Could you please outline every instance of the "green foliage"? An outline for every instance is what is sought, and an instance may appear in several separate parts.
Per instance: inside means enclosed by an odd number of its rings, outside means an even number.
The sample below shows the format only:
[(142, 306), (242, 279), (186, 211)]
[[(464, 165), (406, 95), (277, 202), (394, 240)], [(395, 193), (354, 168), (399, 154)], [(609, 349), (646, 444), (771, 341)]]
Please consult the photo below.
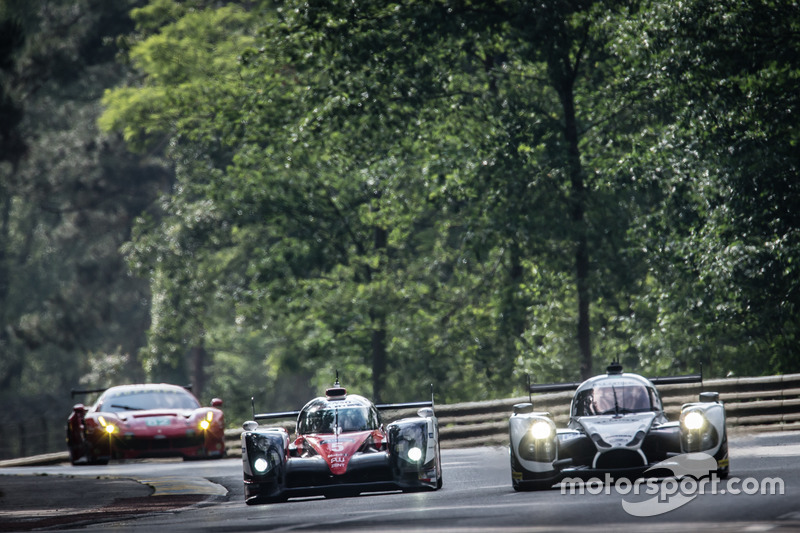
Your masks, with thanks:
[(166, 220), (144, 228), (129, 249), (131, 259), (150, 271), (156, 289), (150, 351), (168, 350), (174, 365), (187, 345), (199, 342), (233, 314), (262, 329), (276, 366), (314, 373), (316, 387), (328, 382), (338, 367), (357, 385), (393, 396), (426, 379), (440, 382), (448, 400), (511, 394), (526, 371), (543, 379), (571, 379), (590, 351), (579, 354), (574, 309), (591, 307), (592, 344), (602, 362), (617, 358), (640, 370), (662, 373), (708, 365), (718, 374), (742, 366), (741, 349), (721, 321), (737, 314), (721, 290), (726, 284), (710, 259), (722, 257), (723, 234), (709, 234), (712, 246), (694, 241), (698, 231), (716, 231), (703, 207), (720, 183), (710, 169), (711, 144), (690, 145), (712, 129), (699, 125), (685, 110), (691, 109), (688, 76), (713, 80), (691, 56), (719, 45), (698, 38), (687, 24), (713, 24), (722, 7), (709, 14), (691, 5), (594, 3), (532, 7), (522, 3), (473, 3), (468, 7), (446, 3), (297, 5), (187, 10), (159, 1), (140, 19), (142, 38), (131, 47), (129, 57), (145, 76), (141, 84), (108, 93), (104, 127), (126, 131), (127, 139), (140, 144), (168, 137), (181, 184), (165, 202)]
[[(145, 340), (149, 294), (146, 282), (129, 276), (128, 268), (117, 249), (129, 237), (132, 218), (148, 206), (157, 188), (169, 180), (169, 172), (155, 159), (131, 157), (120, 138), (102, 135), (96, 127), (102, 90), (121, 82), (126, 73), (115, 61), (114, 35), (132, 30), (126, 11), (136, 3), (119, 1), (101, 7), (96, 1), (60, 1), (52, 2), (4, 2), (0, 8), (0, 20), (15, 27), (12, 52), (2, 52), (2, 102), (13, 104), (13, 119), (4, 107), (0, 139), (0, 342), (0, 398), (6, 407), (1, 422), (8, 429), (0, 454), (50, 452), (63, 447), (63, 423), (73, 402), (68, 390), (97, 377), (91, 386), (109, 386), (121, 380), (142, 380), (143, 372), (132, 356)], [(100, 362), (116, 360), (119, 373), (113, 374)], [(27, 441), (27, 450), (15, 448)], [(3, 30), (3, 42), (11, 34)]]
[(797, 371), (798, 243), (798, 8), (793, 3), (684, 1), (539, 3), (517, 1), (307, 2), (129, 1), (63, 0), (44, 4), (9, 1), (0, 6), (0, 278), (0, 382), (5, 390), (30, 392), (57, 368), (63, 387), (111, 379), (116, 369), (132, 378), (194, 382), (203, 399), (224, 397), (232, 424), (247, 416), (254, 395), (258, 409), (291, 408), (331, 382), (337, 369), (349, 389), (389, 401), (415, 399), (435, 382), (440, 402), (518, 395), (527, 372), (540, 381), (575, 379), (618, 358), (627, 368), (660, 375), (703, 368), (712, 376)]

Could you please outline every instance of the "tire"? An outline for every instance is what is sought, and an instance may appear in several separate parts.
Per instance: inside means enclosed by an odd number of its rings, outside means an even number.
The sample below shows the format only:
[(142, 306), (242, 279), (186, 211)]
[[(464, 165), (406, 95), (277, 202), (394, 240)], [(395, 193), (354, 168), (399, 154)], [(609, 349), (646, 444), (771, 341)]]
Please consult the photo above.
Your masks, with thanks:
[(513, 487), (515, 491), (520, 492), (530, 492), (550, 490), (555, 483), (551, 479), (546, 481), (525, 481), (524, 483), (516, 482), (513, 483)]
[[(539, 480), (529, 480), (523, 481), (512, 479), (512, 486), (516, 492), (524, 492), (550, 490), (556, 481), (555, 479)], [(513, 450), (509, 446), (509, 452), (512, 471), (518, 470), (518, 468), (523, 468), (517, 462)]]
[(250, 506), (255, 505), (273, 504), (286, 502), (288, 498), (280, 496), (282, 497), (276, 497), (268, 498), (262, 497), (245, 500), (245, 503)]
[(323, 494), (326, 499), (337, 499), (355, 497), (360, 495), (360, 491), (353, 489), (342, 489), (338, 490), (332, 491), (327, 491)]
[(437, 463), (439, 474), (437, 477), (436, 491), (437, 490), (441, 489), (443, 485), (443, 475), (441, 472), (443, 471), (442, 466), (440, 448), (438, 441), (436, 447)]
[(98, 465), (103, 466), (108, 464), (109, 462), (109, 458), (99, 459), (93, 456), (87, 454), (87, 464), (92, 465)]
[[(728, 447), (727, 434), (726, 434), (720, 447), (720, 449), (717, 454), (718, 459), (724, 457), (729, 459), (728, 452)], [(727, 467), (721, 468), (716, 471), (717, 478), (724, 480), (728, 478), (730, 469), (729, 463)]]

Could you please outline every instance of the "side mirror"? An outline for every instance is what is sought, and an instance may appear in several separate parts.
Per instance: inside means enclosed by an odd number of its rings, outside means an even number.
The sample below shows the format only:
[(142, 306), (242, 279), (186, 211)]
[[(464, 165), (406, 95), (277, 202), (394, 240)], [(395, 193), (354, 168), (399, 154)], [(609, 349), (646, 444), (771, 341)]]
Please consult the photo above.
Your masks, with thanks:
[(82, 416), (86, 413), (86, 408), (84, 404), (80, 403), (73, 405), (73, 412)]
[(425, 418), (431, 417), (435, 414), (434, 413), (433, 409), (429, 407), (423, 407), (425, 408), (420, 408), (417, 412), (418, 416)]
[(533, 412), (533, 403), (521, 403), (513, 405), (513, 414), (527, 414)]
[(719, 401), (719, 392), (702, 392), (699, 396), (700, 402), (707, 403), (714, 403)]
[(257, 429), (259, 424), (255, 421), (247, 421), (243, 423), (243, 429), (246, 431), (253, 431)]
[(211, 406), (217, 408), (221, 408), (223, 404), (223, 400), (219, 398), (213, 398), (211, 401)]

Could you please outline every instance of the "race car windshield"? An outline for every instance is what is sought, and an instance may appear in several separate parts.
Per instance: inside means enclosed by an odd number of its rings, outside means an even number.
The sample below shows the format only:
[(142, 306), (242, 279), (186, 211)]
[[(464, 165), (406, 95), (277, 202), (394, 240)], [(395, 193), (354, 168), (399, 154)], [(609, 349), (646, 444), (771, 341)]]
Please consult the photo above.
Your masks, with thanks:
[(136, 390), (106, 396), (102, 398), (102, 402), (98, 406), (98, 411), (111, 412), (117, 412), (158, 409), (196, 409), (201, 406), (192, 395), (178, 390)]
[(638, 385), (598, 385), (593, 388), (579, 392), (575, 402), (575, 416), (590, 416), (612, 414), (619, 414), (656, 411), (654, 399), (646, 386)]
[(377, 412), (366, 407), (348, 407), (340, 408), (336, 407), (324, 409), (310, 409), (301, 414), (298, 424), (298, 433), (302, 434), (327, 433), (334, 433), (337, 425), (342, 432), (374, 430), (378, 428), (380, 424), (377, 417)]

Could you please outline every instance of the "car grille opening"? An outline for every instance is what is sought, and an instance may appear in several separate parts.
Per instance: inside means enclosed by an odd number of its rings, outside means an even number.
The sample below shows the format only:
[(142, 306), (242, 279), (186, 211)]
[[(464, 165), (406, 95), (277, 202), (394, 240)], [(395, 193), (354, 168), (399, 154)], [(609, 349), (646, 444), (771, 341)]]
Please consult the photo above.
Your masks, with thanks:
[(641, 467), (645, 466), (645, 462), (643, 458), (636, 450), (617, 449), (602, 453), (596, 460), (596, 469), (606, 470)]

